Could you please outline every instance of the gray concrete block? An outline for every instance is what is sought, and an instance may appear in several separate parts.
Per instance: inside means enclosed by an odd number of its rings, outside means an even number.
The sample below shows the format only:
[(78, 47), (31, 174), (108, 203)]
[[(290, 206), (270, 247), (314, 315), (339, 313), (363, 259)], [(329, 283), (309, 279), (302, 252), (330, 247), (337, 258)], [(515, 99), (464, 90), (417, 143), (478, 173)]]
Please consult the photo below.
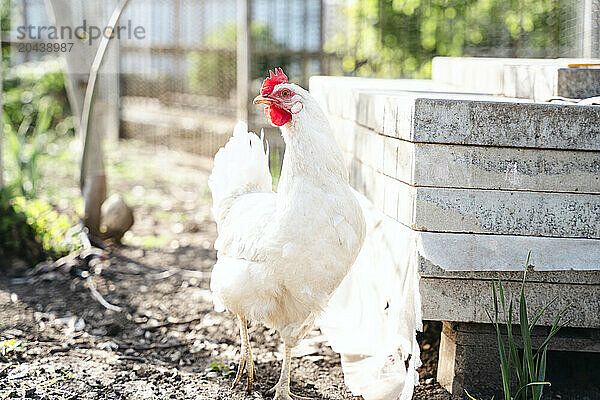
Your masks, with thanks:
[[(343, 151), (354, 155), (362, 162), (372, 166), (386, 174), (410, 185), (441, 187), (518, 190), (557, 192), (590, 193), (600, 193), (600, 156), (597, 152), (544, 150), (520, 148), (413, 143), (388, 137), (383, 137), (383, 159), (374, 154), (367, 154), (370, 150), (364, 149), (366, 139), (360, 139), (361, 151), (355, 152), (357, 138), (370, 135), (380, 136), (375, 132), (344, 119), (333, 117), (332, 124), (337, 139)], [(377, 151), (381, 143), (376, 143)]]
[[(414, 180), (407, 180), (409, 176), (395, 175), (398, 179), (414, 185), (424, 186), (470, 188), (564, 192), (600, 193), (600, 153), (595, 152), (546, 150), (518, 148), (427, 144), (415, 144), (415, 157)], [(398, 161), (402, 162), (399, 155)]]
[(367, 165), (362, 163), (356, 159), (352, 159), (350, 170), (350, 183), (352, 187), (368, 199), (380, 210), (384, 210), (384, 196), (385, 184), (383, 180), (384, 176), (373, 168)]
[(557, 70), (558, 78), (556, 95), (569, 98), (585, 98), (597, 96), (600, 96), (600, 68), (591, 69), (583, 68), (562, 68)]
[(395, 178), (397, 178), (398, 154), (398, 149), (400, 141), (394, 138), (384, 137), (383, 164), (383, 173), (388, 176)]
[(420, 187), (415, 187), (395, 180), (399, 192), (398, 209), (398, 221), (412, 229), (423, 231), (496, 234), (553, 237), (592, 238), (600, 238), (600, 196), (584, 194), (530, 192), (522, 191), (507, 191)]
[[(382, 178), (384, 186), (384, 204), (383, 211), (385, 215), (396, 220), (398, 219), (398, 206), (400, 185), (398, 181), (394, 180), (394, 179), (384, 175)], [(403, 218), (410, 218), (410, 216), (403, 216)]]
[(595, 106), (559, 105), (553, 104), (515, 103), (419, 98), (415, 100), (414, 137), (404, 139), (417, 142), (459, 144), (573, 150), (600, 150), (600, 108)]
[[(415, 199), (407, 198), (407, 202), (400, 204), (398, 208), (415, 207), (415, 221), (400, 221), (414, 229), (441, 232), (461, 232), (556, 237), (600, 238), (600, 196), (583, 194), (549, 193), (513, 191), (477, 190), (417, 187)], [(411, 186), (403, 185), (408, 191)]]
[(500, 271), (510, 279), (518, 280), (530, 251), (531, 279), (542, 282), (570, 282), (600, 285), (600, 239), (566, 238), (555, 238), (528, 236), (433, 232), (419, 232), (419, 251), (423, 259), (419, 268), (422, 275), (441, 277), (464, 277), (476, 279), (489, 279)]
[[(563, 151), (520, 148), (413, 143), (388, 137), (381, 137), (375, 132), (350, 121), (336, 117), (330, 117), (335, 135), (343, 151), (354, 154), (359, 160), (396, 179), (412, 185), (442, 187), (519, 190), (560, 192), (600, 193), (600, 156), (597, 152), (581, 151)], [(383, 140), (383, 159), (377, 155), (381, 144), (379, 140)], [(374, 140), (369, 140), (368, 136), (375, 136)], [(372, 149), (368, 143), (375, 142)], [(357, 152), (357, 139), (360, 147)]]
[(432, 61), (432, 80), (442, 83), (466, 88), (480, 92), (492, 94), (501, 94), (503, 89), (503, 63), (499, 63), (499, 59), (494, 58), (445, 57), (434, 57)]
[[(530, 99), (537, 101), (544, 102), (557, 95), (557, 75), (558, 67), (554, 65), (530, 65), (510, 64), (504, 66), (503, 89), (502, 96)], [(567, 66), (566, 62), (563, 66)]]
[(377, 132), (412, 142), (536, 148), (547, 149), (582, 150), (600, 150), (600, 108), (596, 106), (533, 103), (482, 96), (469, 95), (409, 92), (385, 93), (359, 92), (353, 92), (357, 98), (355, 119), (353, 114), (341, 115), (339, 109), (331, 111), (332, 115), (352, 120)]
[(435, 57), (432, 62), (432, 80), (448, 85), (471, 90), (475, 93), (483, 93), (530, 99), (537, 101), (545, 101), (554, 96), (581, 98), (595, 96), (589, 92), (594, 92), (593, 87), (598, 88), (597, 72), (587, 72), (580, 74), (573, 72), (573, 68), (566, 68), (569, 64), (578, 63), (600, 63), (599, 59), (534, 59), (459, 57)]
[[(423, 320), (427, 320), (490, 323), (485, 310), (493, 311), (492, 290), (491, 282), (487, 280), (432, 278), (422, 276), (420, 280), (420, 290), (422, 301)], [(600, 302), (597, 301), (600, 293), (600, 286), (583, 284), (543, 283), (530, 281), (526, 286), (526, 296), (529, 307), (533, 310), (540, 310), (552, 299), (558, 295), (557, 299), (550, 310), (540, 318), (539, 324), (543, 326), (551, 326), (558, 312), (571, 304), (564, 317), (571, 327), (594, 328), (600, 328)], [(510, 296), (514, 299), (518, 299), (521, 287), (521, 281), (502, 281), (506, 296)]]

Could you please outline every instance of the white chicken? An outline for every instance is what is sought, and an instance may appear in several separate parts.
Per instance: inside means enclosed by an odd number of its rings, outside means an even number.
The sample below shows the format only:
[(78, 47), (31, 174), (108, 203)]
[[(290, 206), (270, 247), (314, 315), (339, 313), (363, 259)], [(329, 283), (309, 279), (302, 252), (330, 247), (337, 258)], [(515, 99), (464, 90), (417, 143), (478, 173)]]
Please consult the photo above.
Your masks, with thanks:
[(289, 400), (300, 398), (290, 393), (290, 374), (291, 350), (312, 328), (315, 318), (324, 308), (332, 294), (346, 275), (358, 255), (365, 236), (365, 222), (359, 203), (351, 191), (342, 155), (325, 115), (309, 92), (294, 84), (287, 83), (287, 78), (281, 69), (276, 69), (264, 82), (259, 95), (253, 103), (266, 105), (265, 114), (271, 124), (280, 127), (286, 147), (277, 193), (272, 191), (272, 182), (268, 166), (268, 144), (265, 152), (263, 139), (248, 131), (245, 122), (238, 123), (230, 140), (216, 155), (209, 183), (213, 198), (213, 212), (219, 229), (215, 247), (219, 251), (210, 281), (216, 310), (228, 309), (238, 316), (241, 336), (241, 359), (233, 385), (238, 384), (245, 369), (250, 391), (256, 376), (247, 329), (247, 320), (259, 321), (279, 332), (284, 344), (283, 364), (279, 381), (273, 388), (274, 400)]

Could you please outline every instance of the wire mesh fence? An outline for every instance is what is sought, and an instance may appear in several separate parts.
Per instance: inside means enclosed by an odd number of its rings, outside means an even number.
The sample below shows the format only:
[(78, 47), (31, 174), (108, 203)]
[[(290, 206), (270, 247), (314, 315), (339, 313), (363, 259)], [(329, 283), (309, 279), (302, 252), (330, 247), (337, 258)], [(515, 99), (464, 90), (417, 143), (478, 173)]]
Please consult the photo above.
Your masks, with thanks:
[[(437, 55), (509, 57), (597, 57), (600, 50), (600, 0), (525, 0), (521, 1), (483, 0), (250, 0), (249, 4), (250, 36), (250, 98), (259, 91), (261, 82), (270, 68), (281, 65), (294, 82), (306, 86), (311, 75), (324, 74), (382, 77), (430, 77), (431, 58)], [(121, 19), (121, 25), (131, 24), (143, 30), (143, 38), (126, 36), (114, 42), (102, 69), (104, 84), (99, 87), (99, 100), (117, 105), (121, 135), (210, 155), (225, 141), (236, 120), (237, 60), (237, 0), (131, 0)], [(72, 24), (78, 24), (83, 20), (99, 25), (106, 21), (118, 1), (50, 0), (1, 0), (10, 4), (13, 29), (17, 26), (48, 26), (48, 4), (62, 1), (68, 3)], [(39, 60), (48, 55), (37, 51), (11, 52), (10, 65)], [(251, 126), (257, 129), (265, 124), (261, 108), (249, 106)], [(88, 45), (84, 59), (92, 59), (95, 48)], [(277, 140), (272, 139), (272, 148), (278, 149)]]
[(598, 42), (599, 0), (530, 0), (516, 1), (482, 0), (333, 0), (327, 10), (338, 16), (335, 26), (325, 28), (326, 35), (325, 50), (340, 54), (342, 62), (334, 72), (361, 76), (427, 78), (431, 73), (431, 59), (435, 56), (467, 56), (537, 58), (578, 57), (598, 57), (600, 46)]
[[(157, 1), (133, 0), (123, 18), (127, 20), (135, 18), (140, 25), (148, 27), (148, 39), (143, 41), (127, 40), (121, 41), (121, 93), (125, 118), (122, 126), (125, 136), (136, 137), (152, 135), (152, 142), (168, 144), (182, 141), (184, 137), (197, 142), (184, 147), (205, 154), (212, 154), (224, 140), (223, 134), (231, 131), (236, 117), (237, 63), (236, 47), (237, 33), (237, 0), (163, 0)], [(323, 60), (326, 56), (322, 49), (322, 2), (318, 0), (293, 0), (287, 1), (257, 0), (250, 2), (250, 90), (257, 93), (263, 78), (272, 66), (283, 66), (296, 82), (306, 85), (309, 76), (321, 73)], [(262, 110), (250, 107), (252, 121), (263, 126)], [(152, 118), (140, 111), (153, 108)], [(198, 130), (194, 136), (189, 130)], [(181, 119), (173, 124), (178, 115)]]

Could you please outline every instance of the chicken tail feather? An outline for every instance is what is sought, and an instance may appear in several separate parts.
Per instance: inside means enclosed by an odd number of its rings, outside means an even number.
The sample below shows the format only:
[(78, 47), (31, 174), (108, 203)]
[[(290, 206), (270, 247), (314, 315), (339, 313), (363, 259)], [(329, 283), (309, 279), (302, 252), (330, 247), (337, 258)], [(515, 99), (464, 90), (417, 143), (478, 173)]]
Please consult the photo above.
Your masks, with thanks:
[(248, 132), (247, 124), (240, 120), (234, 128), (233, 135), (224, 147), (217, 152), (214, 159), (214, 166), (208, 181), (209, 187), (212, 193), (213, 205), (213, 212), (218, 221), (219, 211), (226, 200), (249, 192), (272, 192), (272, 178), (270, 174), (268, 163), (268, 143), (265, 151), (265, 141), (263, 132), (260, 138), (253, 132)]

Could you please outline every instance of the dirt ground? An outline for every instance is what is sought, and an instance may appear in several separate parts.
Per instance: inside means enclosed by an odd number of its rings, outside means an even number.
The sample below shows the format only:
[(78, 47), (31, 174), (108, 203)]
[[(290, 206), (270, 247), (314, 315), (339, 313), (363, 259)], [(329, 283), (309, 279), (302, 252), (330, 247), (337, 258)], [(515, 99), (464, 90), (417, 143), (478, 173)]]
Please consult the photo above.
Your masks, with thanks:
[[(104, 254), (88, 269), (74, 263), (66, 274), (54, 271), (38, 275), (26, 282), (14, 278), (24, 273), (23, 265), (15, 262), (15, 268), (0, 276), (0, 340), (15, 339), (14, 345), (0, 348), (0, 398), (77, 399), (271, 399), (267, 391), (276, 383), (280, 370), (280, 341), (277, 333), (257, 324), (251, 325), (250, 332), (259, 378), (256, 391), (246, 395), (244, 383), (230, 391), (239, 353), (239, 335), (236, 322), (231, 314), (214, 312), (209, 287), (210, 272), (216, 256), (213, 246), (216, 230), (210, 216), (208, 192), (206, 182), (210, 165), (203, 159), (170, 151), (141, 146), (137, 143), (124, 143), (110, 153), (108, 173), (110, 187), (117, 188), (135, 208), (135, 225), (124, 239), (125, 245), (116, 252)], [(344, 384), (339, 358), (326, 344), (319, 331), (315, 329), (298, 349), (292, 365), (292, 392), (317, 399), (355, 399)], [(450, 397), (434, 380), (439, 342), (439, 325), (427, 324), (425, 332), (419, 335), (424, 363), (420, 371), (422, 385), (416, 389), (415, 399), (442, 400)], [(77, 197), (75, 172), (67, 167), (49, 164), (46, 169), (44, 189), (48, 199), (59, 207), (67, 208), (64, 197)], [(89, 279), (107, 302), (122, 308), (120, 312), (108, 310), (91, 296)]]

